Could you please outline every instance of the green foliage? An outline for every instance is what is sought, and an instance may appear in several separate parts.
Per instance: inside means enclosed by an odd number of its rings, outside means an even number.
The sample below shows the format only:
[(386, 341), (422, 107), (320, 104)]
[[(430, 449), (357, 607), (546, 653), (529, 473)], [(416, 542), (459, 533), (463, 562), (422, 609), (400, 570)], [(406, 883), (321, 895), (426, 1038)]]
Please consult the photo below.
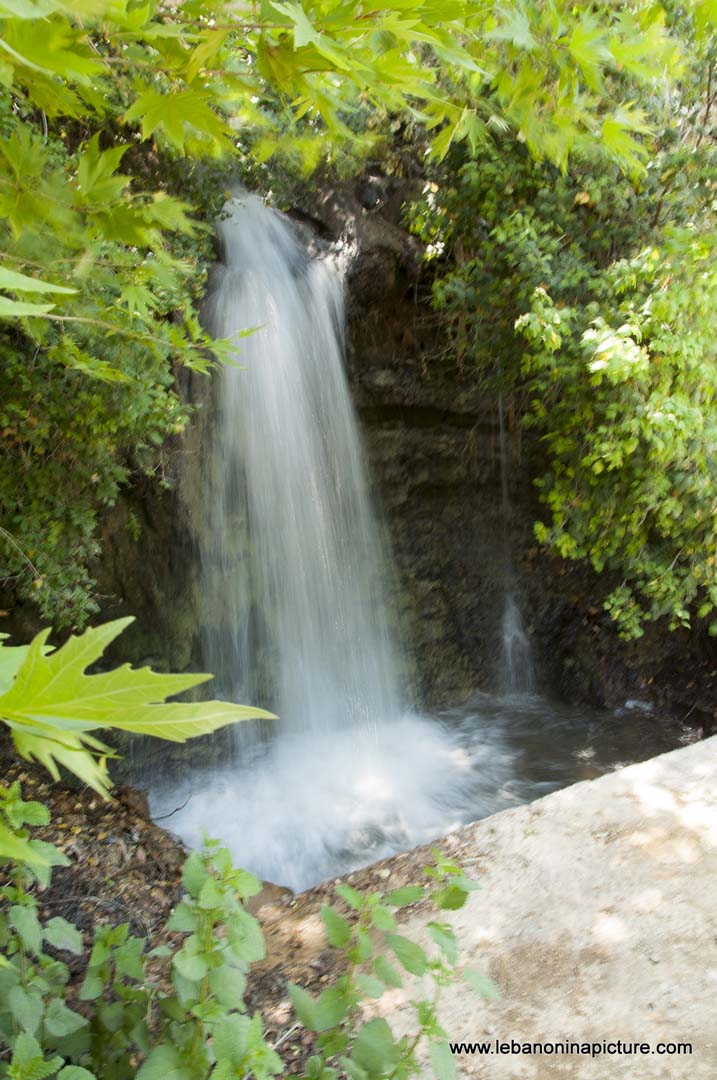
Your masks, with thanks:
[[(131, 935), (127, 926), (96, 926), (88, 957), (80, 931), (58, 916), (44, 924), (39, 920), (34, 883), (48, 884), (49, 870), (14, 857), (10, 882), (0, 888), (0, 1034), (11, 1053), (10, 1063), (0, 1063), (0, 1077), (22, 1080), (56, 1076), (58, 1080), (216, 1080), (267, 1080), (285, 1072), (279, 1048), (295, 1028), (271, 1045), (258, 1012), (250, 1016), (244, 999), (248, 971), (265, 954), (261, 926), (242, 903), (261, 889), (261, 883), (249, 873), (234, 868), (228, 851), (211, 841), (203, 851), (190, 854), (183, 871), (184, 894), (166, 926), (167, 943), (148, 952), (146, 940)], [(383, 929), (395, 926), (390, 908), (420, 900), (446, 909), (446, 889), (469, 891), (474, 885), (436, 851), (436, 865), (426, 869), (433, 886), (404, 889), (402, 900), (342, 887), (338, 890), (349, 907), (349, 919), (328, 905), (321, 910), (330, 943), (346, 957), (340, 976), (316, 998), (296, 985), (288, 987), (299, 1023), (318, 1035), (304, 1074), (306, 1080), (395, 1080), (419, 1074), (419, 1053), (426, 1043), (437, 1080), (457, 1075), (445, 1034), (436, 1017), (440, 989), (457, 976), (457, 947), (451, 926), (432, 922), (439, 953), (429, 957), (418, 944)], [(386, 958), (384, 948), (392, 949), (408, 972), (430, 975), (434, 996), (414, 1002), (417, 1033), (396, 1038), (385, 1019), (362, 1020), (361, 1003), (403, 983), (401, 975)], [(0, 813), (22, 841), (25, 823), (46, 824), (46, 810), (22, 801), (19, 785), (0, 790)], [(71, 957), (83, 957), (85, 972), (78, 999), (67, 1005)], [(484, 996), (496, 996), (489, 979), (467, 971), (464, 977)], [(68, 862), (58, 851), (53, 861)]]
[[(51, 117), (109, 119), (190, 157), (222, 156), (247, 134), (261, 157), (294, 144), (315, 162), (323, 150), (357, 135), (347, 122), (359, 111), (416, 113), (430, 129), (440, 129), (434, 151), (464, 139), (476, 147), (490, 118), (511, 124), (535, 151), (562, 162), (574, 147), (601, 137), (628, 159), (640, 154), (629, 134), (644, 128), (639, 111), (628, 103), (605, 110), (606, 78), (617, 69), (636, 82), (660, 76), (676, 51), (664, 31), (664, 15), (659, 7), (616, 12), (608, 5), (583, 9), (568, 4), (496, 7), (473, 0), (413, 3), (397, 0), (371, 11), (329, 0), (310, 6), (296, 2), (266, 3), (259, 12), (239, 5), (201, 0), (177, 10), (112, 1), (77, 10), (49, 0), (40, 4), (13, 5), (5, 10), (3, 83), (26, 105)], [(84, 171), (81, 186), (113, 198), (121, 192), (121, 181), (112, 177), (123, 151), (116, 147), (104, 164)], [(174, 205), (164, 215), (174, 223), (180, 215)], [(489, 90), (494, 100), (489, 112), (482, 100)], [(702, 6), (709, 21), (712, 8)]]
[(606, 606), (625, 637), (640, 635), (645, 620), (665, 617), (672, 628), (708, 617), (715, 633), (717, 510), (712, 492), (717, 356), (712, 321), (717, 295), (714, 262), (717, 161), (712, 120), (715, 49), (698, 24), (681, 13), (673, 28), (693, 59), (670, 94), (644, 93), (642, 105), (653, 132), (643, 143), (651, 160), (641, 177), (626, 178), (600, 155), (577, 154), (566, 173), (537, 166), (527, 153), (499, 138), (480, 162), (455, 152), (411, 211), (412, 225), (427, 243), (438, 270), (434, 295), (459, 362), (474, 369), (487, 387), (508, 394), (545, 451), (545, 473), (536, 480), (550, 519), (536, 524), (536, 537), (566, 559), (588, 559), (610, 582)]
[(204, 278), (196, 260), (209, 250), (208, 239), (187, 213), (190, 208), (161, 189), (152, 192), (118, 171), (129, 144), (100, 149), (99, 131), (85, 142), (63, 122), (45, 138), (29, 105), (0, 97), (0, 245), (5, 265), (0, 287), (14, 296), (0, 299), (0, 497), (4, 578), (13, 577), (20, 591), (37, 602), (42, 613), (60, 624), (82, 623), (95, 610), (88, 564), (98, 554), (97, 521), (103, 508), (112, 504), (131, 471), (154, 472), (160, 464), (158, 446), (184, 429), (188, 416), (174, 389), (173, 363), (206, 371), (209, 341), (200, 329), (192, 307)]
[[(189, 419), (174, 385), (178, 367), (204, 371), (227, 350), (205, 336), (195, 314), (212, 248), (206, 223), (218, 214), (230, 176), (241, 174), (276, 189), (263, 164), (280, 156), (291, 175), (306, 174), (319, 165), (345, 174), (368, 152), (384, 154), (386, 141), (402, 122), (427, 133), (431, 154), (440, 159), (460, 143), (482, 156), (494, 130), (512, 131), (534, 154), (564, 166), (570, 154), (599, 144), (627, 168), (636, 169), (647, 153), (645, 117), (634, 90), (680, 66), (658, 5), (621, 10), (612, 5), (510, 4), (500, 8), (474, 0), (393, 0), (376, 10), (330, 0), (239, 5), (225, 0), (199, 0), (179, 6), (116, 0), (67, 5), (55, 0), (14, 0), (0, 8), (0, 418), (1, 577), (39, 605), (42, 615), (59, 625), (82, 626), (97, 609), (90, 566), (99, 553), (98, 519), (135, 473), (166, 476), (161, 448)], [(698, 6), (704, 33), (709, 31), (712, 7)]]
[(618, 570), (624, 579), (605, 602), (626, 636), (638, 635), (645, 618), (668, 617), (671, 626), (690, 625), (691, 616), (709, 617), (717, 606), (715, 551), (717, 543), (717, 504), (714, 497), (713, 450), (717, 436), (717, 362), (712, 316), (717, 299), (717, 274), (714, 269), (714, 237), (675, 232), (658, 247), (649, 248), (611, 267), (603, 296), (587, 308), (556, 307), (547, 293), (537, 292), (531, 310), (519, 323), (531, 346), (524, 363), (541, 408), (547, 410), (545, 440), (552, 458), (551, 472), (540, 481), (542, 497), (551, 510), (551, 524), (538, 526), (538, 536), (569, 558), (589, 557), (596, 569)]
[[(178, 742), (217, 730), (227, 724), (253, 718), (274, 718), (266, 711), (228, 702), (211, 701), (195, 703), (165, 702), (166, 698), (177, 695), (212, 678), (205, 674), (158, 674), (147, 668), (134, 670), (128, 663), (108, 672), (86, 675), (86, 668), (99, 660), (107, 646), (133, 621), (129, 617), (86, 630), (82, 635), (72, 636), (56, 652), (46, 646), (49, 630), (42, 631), (28, 647), (7, 647), (0, 642), (0, 718), (10, 729), (16, 750), (28, 760), (38, 760), (57, 779), (61, 765), (105, 796), (110, 784), (106, 761), (114, 752), (90, 733), (99, 729), (128, 731)], [(0, 845), (4, 837), (0, 827)]]

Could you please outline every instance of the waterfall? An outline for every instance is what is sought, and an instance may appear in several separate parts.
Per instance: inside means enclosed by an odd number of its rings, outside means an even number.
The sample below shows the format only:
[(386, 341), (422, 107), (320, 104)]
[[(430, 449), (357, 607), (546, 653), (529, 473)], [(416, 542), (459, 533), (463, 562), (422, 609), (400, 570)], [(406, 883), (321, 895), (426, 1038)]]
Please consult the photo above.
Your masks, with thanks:
[(530, 641), (524, 626), (521, 609), (516, 596), (515, 578), (511, 554), (511, 529), (513, 513), (509, 487), (510, 452), (505, 421), (504, 397), (501, 392), (498, 397), (499, 442), (501, 491), (503, 587), (504, 599), (501, 626), (501, 639), (499, 681), (501, 692), (507, 696), (532, 694), (535, 689), (535, 676)]
[(531, 694), (535, 688), (534, 670), (530, 642), (523, 623), (522, 615), (514, 594), (507, 592), (505, 598), (501, 629), (501, 691), (507, 695)]
[(205, 322), (216, 337), (236, 339), (235, 363), (221, 372), (205, 499), (207, 534), (203, 555), (203, 594), (205, 598), (205, 657), (222, 693), (237, 700), (265, 701), (279, 716), (282, 729), (321, 732), (372, 727), (400, 713), (396, 652), (388, 626), (384, 601), (385, 569), (369, 494), (358, 430), (344, 370), (342, 282), (336, 269), (327, 258), (310, 258), (289, 220), (251, 195), (233, 198), (218, 228), (224, 263), (215, 274), (205, 312)]
[(196, 761), (180, 780), (153, 784), (154, 812), (173, 804), (173, 826), (189, 844), (198, 844), (207, 831), (228, 841), (238, 862), (262, 876), (298, 888), (434, 837), (460, 819), (456, 799), (470, 780), (470, 760), (438, 724), (406, 712), (399, 685), (400, 654), (390, 631), (385, 599), (388, 569), (371, 503), (358, 428), (344, 372), (342, 282), (330, 259), (312, 256), (290, 221), (251, 195), (232, 199), (217, 230), (224, 257), (210, 284), (203, 320), (214, 335), (235, 340), (234, 362), (220, 370), (205, 459), (203, 499), (197, 523), (201, 546), (204, 650), (207, 668), (216, 674), (219, 692), (230, 699), (266, 705), (280, 717), (265, 726), (239, 725), (233, 729), (231, 751), (220, 763)]

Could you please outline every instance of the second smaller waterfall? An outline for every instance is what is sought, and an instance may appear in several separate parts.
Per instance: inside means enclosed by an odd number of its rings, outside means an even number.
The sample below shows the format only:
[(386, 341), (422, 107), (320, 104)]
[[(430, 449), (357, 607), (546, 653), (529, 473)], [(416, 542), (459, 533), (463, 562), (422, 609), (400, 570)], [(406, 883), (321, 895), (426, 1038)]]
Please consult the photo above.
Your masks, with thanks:
[(501, 627), (501, 692), (507, 695), (521, 695), (533, 693), (535, 689), (535, 675), (529, 638), (525, 629), (520, 609), (514, 594), (509, 592), (506, 596)]
[(505, 403), (502, 392), (498, 397), (498, 411), (502, 528), (502, 567), (504, 598), (501, 626), (500, 657), (498, 675), (499, 690), (505, 696), (528, 695), (535, 691), (535, 674), (529, 637), (526, 631), (520, 606), (516, 594), (511, 552), (511, 526), (513, 514), (509, 485), (509, 475), (512, 456), (510, 450), (505, 420)]

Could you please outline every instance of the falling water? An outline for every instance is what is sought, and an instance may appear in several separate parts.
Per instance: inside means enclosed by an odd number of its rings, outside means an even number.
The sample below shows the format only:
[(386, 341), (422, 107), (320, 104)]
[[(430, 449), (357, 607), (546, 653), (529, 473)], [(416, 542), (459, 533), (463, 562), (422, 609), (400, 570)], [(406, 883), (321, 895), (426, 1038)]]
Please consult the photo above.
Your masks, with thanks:
[(534, 670), (530, 642), (524, 627), (522, 616), (514, 594), (508, 592), (505, 598), (501, 629), (501, 689), (504, 694), (510, 695), (531, 694), (535, 688)]
[(213, 279), (205, 312), (206, 324), (217, 337), (236, 339), (236, 364), (222, 370), (205, 487), (202, 547), (205, 659), (225, 697), (269, 706), (281, 718), (266, 730), (240, 724), (225, 767), (197, 768), (172, 786), (154, 785), (154, 808), (183, 805), (171, 823), (192, 844), (208, 829), (220, 832), (241, 864), (266, 877), (298, 887), (442, 833), (458, 819), (449, 802), (462, 785), (455, 769), (469, 771), (460, 752), (439, 726), (405, 712), (398, 676), (400, 658), (389, 629), (385, 600), (387, 569), (368, 491), (358, 429), (343, 368), (342, 282), (327, 258), (311, 258), (289, 220), (252, 197), (234, 198), (218, 230), (224, 258)]
[(266, 701), (292, 732), (369, 729), (400, 713), (395, 647), (388, 629), (382, 593), (385, 576), (355, 418), (343, 366), (342, 283), (328, 259), (310, 258), (288, 219), (250, 195), (234, 199), (218, 229), (224, 256), (207, 304), (206, 321), (216, 337), (237, 339), (236, 365), (223, 368), (207, 493), (208, 540), (205, 545), (203, 592), (207, 601), (206, 660), (224, 694), (237, 700)]
[(511, 696), (531, 694), (535, 689), (535, 676), (530, 641), (524, 625), (521, 609), (516, 596), (514, 574), (511, 555), (511, 528), (513, 512), (510, 496), (509, 483), (510, 454), (506, 429), (504, 400), (501, 392), (498, 399), (499, 440), (501, 492), (501, 508), (503, 529), (502, 546), (503, 584), (504, 599), (501, 626), (501, 644), (499, 678), (500, 689), (503, 694)]

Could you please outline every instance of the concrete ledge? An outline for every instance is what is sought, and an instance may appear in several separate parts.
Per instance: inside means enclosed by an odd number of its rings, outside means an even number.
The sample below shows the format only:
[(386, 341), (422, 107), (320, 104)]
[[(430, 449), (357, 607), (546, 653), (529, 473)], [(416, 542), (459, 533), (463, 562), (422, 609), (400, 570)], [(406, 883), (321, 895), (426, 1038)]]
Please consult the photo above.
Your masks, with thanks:
[[(469, 827), (441, 842), (482, 884), (463, 909), (448, 917), (458, 932), (463, 962), (490, 974), (501, 990), (501, 1001), (485, 1003), (464, 987), (445, 990), (441, 1008), (443, 1022), (452, 1040), (531, 1043), (596, 1042), (650, 1043), (650, 1054), (589, 1057), (572, 1054), (458, 1056), (459, 1075), (484, 1079), (569, 1080), (717, 1080), (717, 737), (591, 781), (572, 786), (532, 804), (494, 816)], [(408, 1024), (407, 991), (378, 1001), (376, 1009), (400, 1030)], [(658, 1043), (692, 1043), (692, 1056), (661, 1056), (655, 1049)], [(426, 937), (418, 915), (401, 931), (420, 940)]]

